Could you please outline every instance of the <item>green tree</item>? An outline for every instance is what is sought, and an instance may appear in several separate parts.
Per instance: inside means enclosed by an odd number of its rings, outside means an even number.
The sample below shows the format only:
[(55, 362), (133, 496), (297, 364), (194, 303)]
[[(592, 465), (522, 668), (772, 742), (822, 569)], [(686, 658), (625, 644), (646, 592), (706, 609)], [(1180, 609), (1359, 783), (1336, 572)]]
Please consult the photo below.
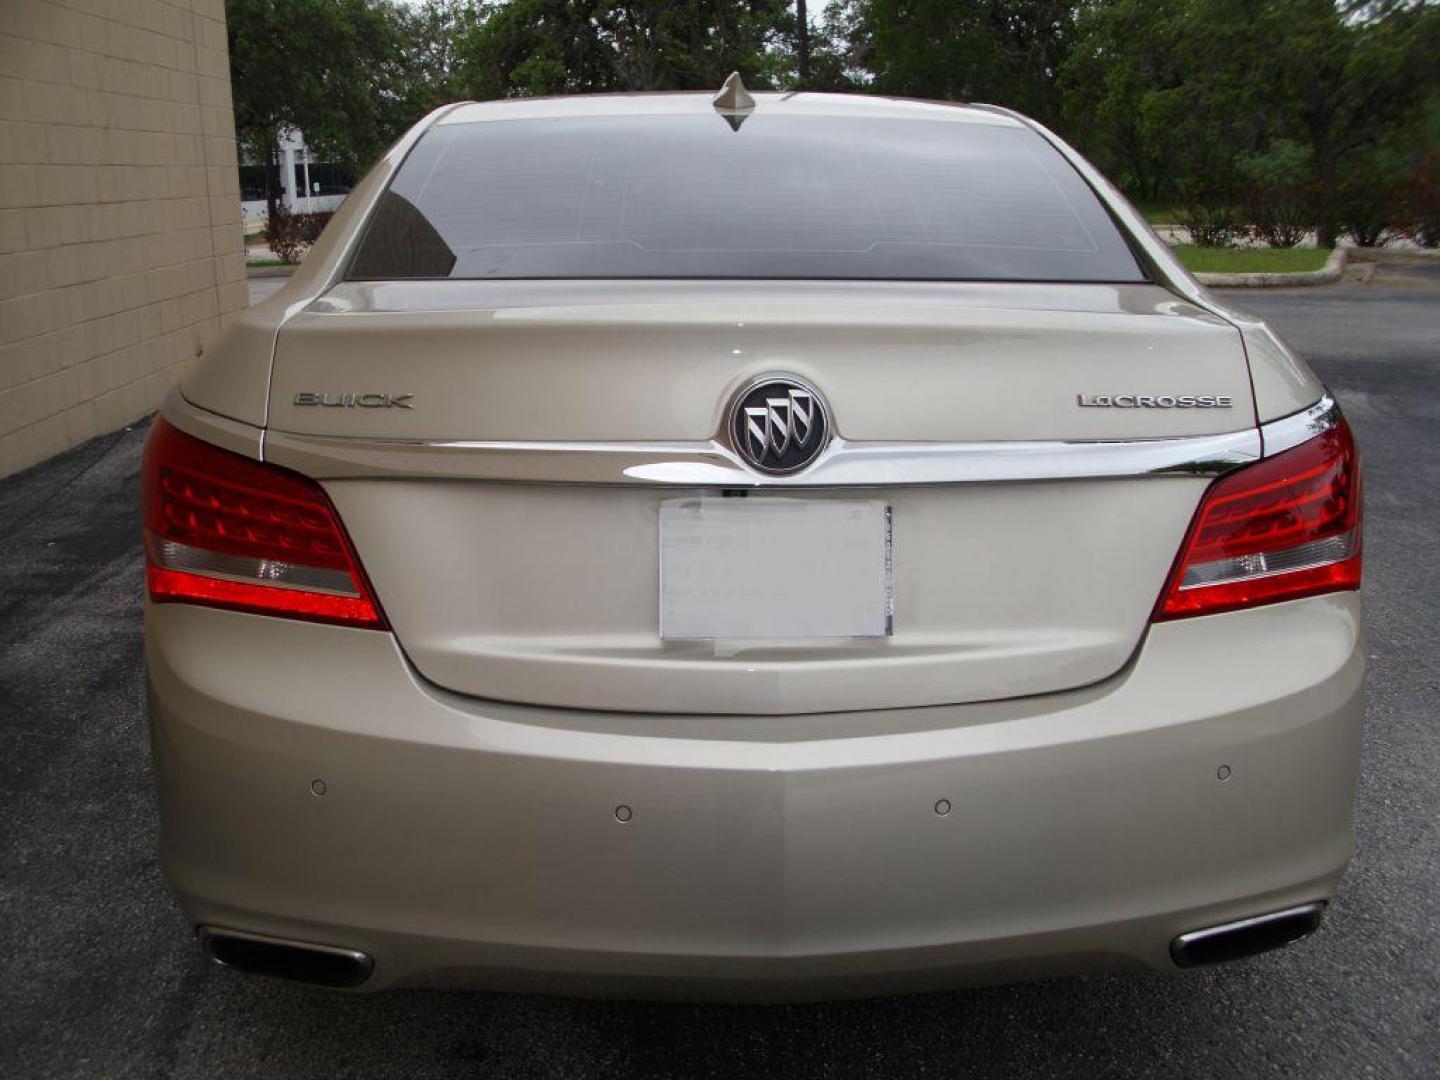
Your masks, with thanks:
[[(326, 158), (357, 168), (369, 162), (394, 136), (395, 113), (391, 104), (402, 69), (402, 38), (394, 7), (383, 0), (226, 0), (226, 11), (237, 138), (243, 151), (267, 166), (276, 159), (280, 131), (289, 126), (303, 131), (307, 145)], [(268, 208), (273, 216), (278, 195), (274, 183), (267, 185)]]
[(472, 23), (457, 46), (461, 79), (471, 97), (481, 98), (577, 92), (717, 89), (731, 70), (739, 70), (752, 86), (772, 85), (790, 61), (784, 40), (794, 24), (782, 0), (677, 0), (635, 0), (619, 4), (585, 0), (512, 0), (486, 9), (485, 17)]
[(833, 0), (821, 20), (811, 20), (806, 35), (807, 69), (804, 75), (800, 74), (797, 54), (795, 86), (806, 90), (830, 92), (850, 92), (865, 91), (871, 80), (870, 75), (855, 63), (852, 44), (853, 38), (852, 25), (854, 13), (844, 0)]
[(1278, 140), (1293, 140), (1307, 149), (1321, 243), (1333, 243), (1347, 161), (1409, 122), (1440, 73), (1435, 25), (1440, 12), (1417, 3), (1397, 0), (1342, 6), (1331, 0), (1093, 0), (1081, 9), (1074, 42), (1061, 76), (1065, 131), (1142, 198), (1153, 199), (1182, 190), (1226, 201), (1242, 178), (1236, 162), (1249, 155), (1264, 154)]
[(393, 11), (399, 39), (398, 76), (394, 81), (394, 94), (385, 95), (385, 105), (393, 118), (388, 125), (397, 134), (432, 109), (465, 98), (465, 91), (457, 45), (486, 12), (471, 0), (426, 0), (417, 6), (397, 5)]
[(810, 76), (810, 27), (806, 0), (796, 0), (795, 9), (795, 21), (796, 25), (795, 40), (797, 79), (797, 86), (807, 86)]
[(1173, 92), (1185, 82), (1183, 54), (1178, 45), (1182, 28), (1180, 15), (1185, 0), (1117, 0), (1107, 3), (1088, 3), (1080, 9), (1073, 43), (1058, 79), (1062, 100), (1060, 128), (1126, 190), (1151, 203), (1173, 192), (1175, 173), (1187, 149), (1186, 134), (1175, 125)]
[(1256, 20), (1257, 34), (1267, 47), (1249, 75), (1257, 89), (1263, 87), (1272, 126), (1304, 141), (1310, 149), (1318, 189), (1319, 245), (1333, 246), (1336, 236), (1340, 181), (1345, 163), (1356, 151), (1374, 146), (1395, 127), (1412, 117), (1440, 76), (1440, 41), (1435, 30), (1438, 11), (1413, 3), (1392, 2), (1351, 5), (1343, 12), (1333, 0), (1282, 0), (1264, 5)]
[(1146, 201), (1176, 196), (1229, 199), (1236, 182), (1235, 159), (1241, 154), (1262, 149), (1270, 137), (1261, 92), (1247, 70), (1257, 63), (1263, 44), (1255, 40), (1254, 14), (1267, 0), (1101, 0), (1084, 5), (1078, 20), (1075, 42), (1061, 74), (1064, 132), (1133, 193)]
[(939, 99), (987, 102), (1012, 106), (1049, 123), (1058, 118), (1060, 101), (1056, 81), (1073, 37), (1076, 7), (1072, 0), (859, 0), (835, 13), (849, 22), (853, 62), (872, 75), (871, 87), (877, 92)]

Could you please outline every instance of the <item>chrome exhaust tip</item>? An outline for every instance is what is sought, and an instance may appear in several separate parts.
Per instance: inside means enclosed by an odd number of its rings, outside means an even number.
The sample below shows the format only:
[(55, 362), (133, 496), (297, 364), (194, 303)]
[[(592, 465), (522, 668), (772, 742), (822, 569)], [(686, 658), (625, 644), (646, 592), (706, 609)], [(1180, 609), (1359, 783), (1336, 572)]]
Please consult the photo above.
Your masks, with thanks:
[(196, 930), (201, 947), (207, 956), (221, 966), (246, 973), (287, 979), (312, 985), (336, 988), (354, 988), (364, 983), (373, 971), (374, 960), (363, 951), (271, 937), (217, 927), (203, 926)]
[(1325, 902), (1314, 902), (1279, 911), (1198, 930), (1177, 936), (1170, 946), (1171, 957), (1179, 967), (1188, 968), (1240, 959), (1287, 945), (1314, 932), (1321, 925)]

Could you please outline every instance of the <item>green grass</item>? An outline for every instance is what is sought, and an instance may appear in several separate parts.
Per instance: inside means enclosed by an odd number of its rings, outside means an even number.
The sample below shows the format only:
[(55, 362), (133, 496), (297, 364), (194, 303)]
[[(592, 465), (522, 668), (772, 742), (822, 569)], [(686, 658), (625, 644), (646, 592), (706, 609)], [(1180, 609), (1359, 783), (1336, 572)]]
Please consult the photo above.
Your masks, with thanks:
[(247, 267), (276, 267), (290, 265), (278, 259), (249, 259), (247, 262)]
[(1136, 204), (1137, 208), (1149, 223), (1153, 225), (1174, 225), (1177, 221), (1179, 213), (1178, 208), (1164, 204), (1155, 205), (1147, 204)]
[(1330, 249), (1302, 248), (1277, 249), (1273, 248), (1207, 248), (1194, 245), (1175, 245), (1174, 250), (1183, 264), (1193, 272), (1208, 272), (1231, 273), (1315, 271), (1323, 267), (1330, 254)]

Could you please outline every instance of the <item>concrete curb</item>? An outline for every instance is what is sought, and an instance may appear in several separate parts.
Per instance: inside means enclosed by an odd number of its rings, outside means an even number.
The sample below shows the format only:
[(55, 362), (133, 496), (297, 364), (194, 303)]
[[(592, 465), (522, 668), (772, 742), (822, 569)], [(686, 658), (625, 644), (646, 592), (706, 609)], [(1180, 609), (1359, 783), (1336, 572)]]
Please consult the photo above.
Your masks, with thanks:
[(287, 266), (247, 266), (247, 278), (287, 277), (293, 274), (297, 267), (293, 265)]
[(1315, 271), (1286, 272), (1218, 273), (1195, 273), (1196, 279), (1205, 286), (1236, 287), (1291, 287), (1324, 285), (1339, 281), (1343, 274), (1349, 249), (1335, 248), (1322, 268)]
[(1350, 259), (1355, 262), (1366, 263), (1397, 264), (1435, 261), (1440, 260), (1440, 248), (1390, 248), (1355, 247), (1343, 249), (1348, 252)]

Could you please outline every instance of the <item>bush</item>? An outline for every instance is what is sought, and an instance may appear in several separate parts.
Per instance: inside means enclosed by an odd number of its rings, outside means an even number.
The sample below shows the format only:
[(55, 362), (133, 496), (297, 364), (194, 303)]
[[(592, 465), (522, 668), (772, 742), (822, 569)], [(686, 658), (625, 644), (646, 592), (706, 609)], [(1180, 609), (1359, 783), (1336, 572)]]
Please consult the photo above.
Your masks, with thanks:
[(1319, 224), (1317, 189), (1312, 175), (1310, 150), (1290, 140), (1278, 140), (1263, 153), (1243, 154), (1237, 160), (1237, 170), (1244, 183), (1242, 205), (1250, 236), (1272, 247), (1295, 247)]
[(1396, 204), (1393, 187), (1376, 184), (1371, 177), (1351, 176), (1340, 182), (1337, 192), (1337, 210), (1339, 227), (1360, 247), (1376, 247), (1381, 245), (1391, 236)]
[(1407, 237), (1426, 248), (1440, 247), (1440, 152), (1430, 150), (1401, 189), (1402, 230)]
[(1246, 234), (1245, 223), (1231, 186), (1212, 181), (1198, 182), (1181, 182), (1179, 189), (1182, 204), (1177, 216), (1178, 224), (1188, 232), (1192, 244), (1204, 247), (1229, 247)]
[(266, 231), (268, 246), (282, 262), (289, 264), (298, 263), (303, 255), (315, 242), (334, 212), (291, 213), (278, 204), (267, 225)]
[(1337, 225), (1358, 245), (1365, 247), (1380, 246), (1403, 226), (1405, 197), (1405, 168), (1403, 162), (1380, 149), (1356, 157), (1339, 181), (1335, 195)]

